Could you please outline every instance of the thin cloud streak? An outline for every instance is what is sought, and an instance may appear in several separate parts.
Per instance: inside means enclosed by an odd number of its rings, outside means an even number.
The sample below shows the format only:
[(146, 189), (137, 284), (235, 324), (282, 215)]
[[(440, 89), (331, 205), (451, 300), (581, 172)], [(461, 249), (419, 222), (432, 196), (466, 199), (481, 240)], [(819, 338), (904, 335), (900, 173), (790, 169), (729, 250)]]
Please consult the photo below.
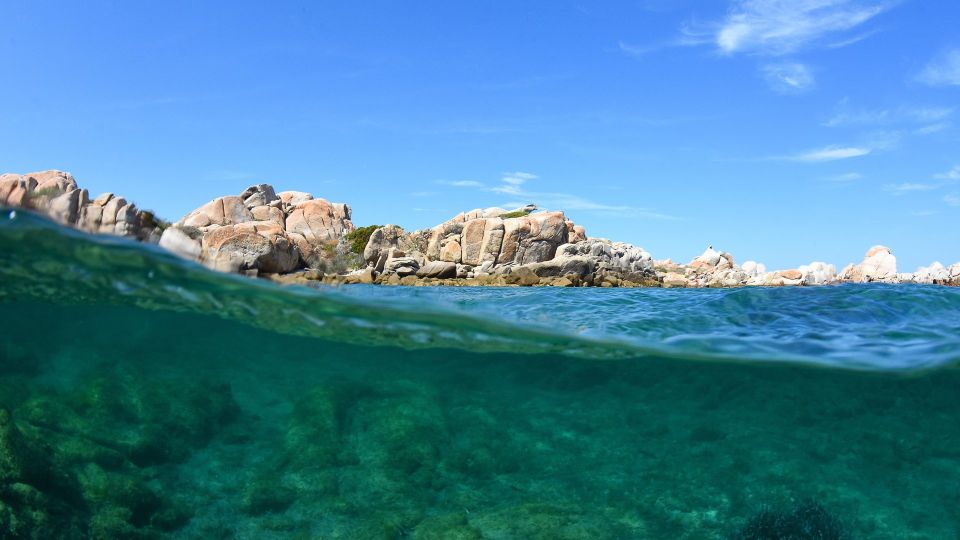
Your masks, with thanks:
[(863, 175), (857, 172), (851, 172), (849, 173), (841, 174), (829, 177), (827, 177), (827, 180), (835, 182), (850, 182), (862, 179)]
[(955, 181), (960, 180), (960, 165), (954, 167), (947, 172), (935, 174), (934, 178), (938, 179)]
[[(853, 30), (889, 9), (893, 4), (889, 2), (866, 2), (851, 0), (739, 0), (714, 32), (714, 42), (718, 49), (725, 54), (752, 53), (778, 56), (788, 54), (822, 42), (825, 38)], [(846, 38), (847, 44), (853, 44), (864, 38)], [(846, 44), (841, 41), (830, 44), (835, 48)]]
[(472, 180), (458, 180), (454, 181), (444, 180), (438, 180), (434, 183), (455, 187), (482, 187), (485, 185), (480, 182)]
[(928, 191), (937, 189), (941, 186), (933, 184), (904, 182), (900, 184), (884, 186), (884, 190), (893, 193), (897, 195), (901, 195), (906, 193), (915, 192)]
[(539, 179), (538, 175), (522, 171), (506, 172), (501, 176), (499, 185), (491, 186), (475, 181), (437, 181), (437, 183), (475, 189), (509, 196), (515, 198), (501, 206), (508, 208), (519, 207), (532, 203), (541, 208), (568, 211), (579, 211), (599, 214), (638, 218), (665, 220), (680, 220), (680, 218), (648, 208), (640, 208), (623, 205), (611, 205), (590, 200), (578, 195), (558, 192), (527, 191), (523, 186), (529, 182)]
[(777, 92), (784, 94), (798, 94), (806, 91), (813, 87), (815, 82), (812, 72), (806, 65), (799, 63), (781, 63), (777, 64), (767, 64), (761, 68), (761, 72), (770, 87)]
[(839, 111), (821, 125), (828, 127), (857, 126), (878, 126), (896, 124), (931, 124), (943, 121), (952, 116), (955, 111), (955, 107), (918, 107), (904, 106), (894, 109), (869, 109), (852, 111), (848, 109), (845, 100), (840, 103)]
[(806, 152), (785, 158), (790, 161), (809, 162), (823, 162), (854, 158), (869, 155), (872, 149), (863, 147), (847, 147), (830, 146), (819, 149), (811, 150)]
[(724, 19), (706, 23), (690, 23), (681, 27), (679, 37), (667, 43), (645, 46), (618, 41), (618, 49), (627, 55), (641, 57), (663, 48), (680, 47), (714, 46), (722, 54), (731, 55), (740, 53), (770, 56), (782, 56), (817, 46), (832, 49), (843, 48), (860, 42), (877, 33), (880, 29), (871, 29), (849, 37), (844, 35), (892, 8), (900, 0), (878, 1), (852, 0), (735, 0)]
[(941, 56), (931, 61), (917, 77), (918, 81), (931, 86), (960, 86), (960, 49), (952, 49)]

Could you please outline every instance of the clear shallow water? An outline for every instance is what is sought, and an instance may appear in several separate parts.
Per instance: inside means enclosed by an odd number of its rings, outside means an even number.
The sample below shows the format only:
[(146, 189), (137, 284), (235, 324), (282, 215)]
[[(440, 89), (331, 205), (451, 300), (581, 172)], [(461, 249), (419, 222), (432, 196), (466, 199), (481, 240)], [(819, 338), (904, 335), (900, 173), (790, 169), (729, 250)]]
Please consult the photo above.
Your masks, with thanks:
[(148, 248), (112, 239), (82, 236), (21, 213), (13, 220), (0, 221), (0, 535), (29, 537), (189, 538), (729, 538), (765, 507), (788, 510), (812, 501), (836, 517), (850, 538), (958, 538), (960, 499), (960, 290), (938, 287), (839, 287), (800, 289), (652, 290), (347, 287), (336, 291), (281, 288), (262, 282), (211, 273)]

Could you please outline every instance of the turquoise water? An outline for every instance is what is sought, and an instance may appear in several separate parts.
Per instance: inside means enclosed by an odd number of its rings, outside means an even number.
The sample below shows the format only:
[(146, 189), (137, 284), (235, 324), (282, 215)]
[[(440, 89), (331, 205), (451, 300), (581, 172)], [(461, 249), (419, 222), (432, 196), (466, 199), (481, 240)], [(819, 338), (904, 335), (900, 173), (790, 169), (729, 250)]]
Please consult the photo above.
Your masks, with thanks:
[[(75, 233), (22, 213), (11, 220), (4, 211), (0, 226), (0, 538), (450, 538), (471, 539), (544, 538), (817, 538), (960, 539), (960, 290), (940, 287), (882, 286), (719, 290), (347, 287), (333, 291), (291, 288), (206, 271), (149, 247)], [(801, 522), (794, 537), (770, 532), (793, 517)]]

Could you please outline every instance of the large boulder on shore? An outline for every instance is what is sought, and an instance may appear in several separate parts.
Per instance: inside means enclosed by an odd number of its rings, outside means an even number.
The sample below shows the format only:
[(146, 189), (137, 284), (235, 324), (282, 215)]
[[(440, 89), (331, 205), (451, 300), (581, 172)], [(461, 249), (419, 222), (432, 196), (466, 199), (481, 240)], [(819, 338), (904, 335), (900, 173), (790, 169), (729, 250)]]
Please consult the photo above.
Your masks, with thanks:
[(189, 213), (165, 232), (161, 240), (161, 245), (182, 256), (197, 260), (212, 268), (223, 271), (253, 271), (269, 273), (286, 273), (304, 266), (317, 267), (332, 255), (333, 248), (346, 233), (354, 229), (350, 216), (350, 207), (341, 203), (332, 203), (303, 192), (283, 192), (278, 195), (270, 184), (258, 184), (249, 187), (236, 196), (219, 197)]
[(597, 263), (596, 258), (585, 256), (559, 256), (551, 260), (533, 263), (529, 263), (515, 268), (524, 268), (531, 270), (538, 278), (551, 277), (562, 277), (572, 275), (582, 278), (586, 277), (594, 273)]
[(441, 278), (439, 279), (454, 278), (457, 276), (457, 267), (456, 263), (445, 261), (431, 261), (420, 267), (416, 273), (417, 277), (426, 278)]
[(613, 242), (607, 239), (595, 238), (564, 244), (557, 249), (557, 258), (583, 256), (591, 258), (595, 261), (597, 269), (606, 273), (627, 274), (633, 274), (638, 273), (654, 275), (654, 265), (651, 254), (642, 248), (623, 242)]
[(115, 235), (155, 242), (160, 238), (160, 226), (152, 213), (139, 210), (136, 205), (109, 192), (91, 200), (86, 189), (81, 189), (71, 174), (63, 171), (50, 170), (21, 175), (9, 173), (0, 175), (0, 204), (29, 209), (42, 213), (62, 224), (88, 232)]
[(391, 249), (399, 249), (400, 242), (405, 234), (404, 228), (395, 225), (388, 225), (375, 229), (371, 234), (365, 247), (362, 255), (366, 263), (372, 266), (377, 267), (381, 261), (385, 261), (388, 253)]
[(253, 270), (268, 273), (286, 273), (298, 268), (300, 261), (300, 253), (280, 226), (270, 222), (248, 222), (216, 228), (204, 235), (201, 241), (201, 257), (210, 267), (220, 271), (235, 272)]
[(489, 262), (495, 265), (514, 264), (519, 265), (550, 260), (555, 256), (558, 247), (568, 242), (571, 234), (578, 239), (587, 237), (582, 227), (574, 225), (560, 212), (540, 212), (512, 217), (516, 214), (523, 214), (526, 210), (508, 212), (498, 209), (475, 210), (461, 214), (433, 228), (425, 253), (426, 259), (457, 263), (472, 266), (479, 266)]

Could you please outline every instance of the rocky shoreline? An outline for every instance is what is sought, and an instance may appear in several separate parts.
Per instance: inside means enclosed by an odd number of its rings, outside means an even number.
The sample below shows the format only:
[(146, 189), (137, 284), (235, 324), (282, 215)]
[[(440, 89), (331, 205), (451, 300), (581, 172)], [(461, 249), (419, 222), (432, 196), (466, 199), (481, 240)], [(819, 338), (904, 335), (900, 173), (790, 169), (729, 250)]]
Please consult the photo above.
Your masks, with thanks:
[(870, 247), (860, 264), (850, 264), (838, 272), (833, 265), (818, 261), (795, 269), (767, 271), (765, 265), (750, 260), (738, 265), (731, 254), (710, 247), (686, 264), (654, 259), (650, 253), (632, 244), (588, 237), (584, 228), (566, 217), (562, 211), (539, 211), (532, 206), (510, 210), (499, 208), (478, 209), (462, 213), (432, 228), (409, 232), (396, 225), (357, 228), (351, 221), (351, 208), (345, 203), (332, 203), (301, 191), (276, 192), (268, 183), (251, 186), (236, 196), (223, 196), (206, 203), (174, 223), (168, 223), (119, 196), (107, 193), (92, 199), (69, 173), (52, 170), (34, 173), (0, 175), (0, 205), (37, 211), (60, 223), (86, 232), (116, 235), (154, 244), (218, 271), (240, 273), (292, 284), (352, 284), (476, 286), (719, 287), (762, 286), (803, 286), (868, 282), (960, 285), (960, 262), (947, 267), (937, 262), (910, 273), (898, 273), (893, 251), (884, 246)]

